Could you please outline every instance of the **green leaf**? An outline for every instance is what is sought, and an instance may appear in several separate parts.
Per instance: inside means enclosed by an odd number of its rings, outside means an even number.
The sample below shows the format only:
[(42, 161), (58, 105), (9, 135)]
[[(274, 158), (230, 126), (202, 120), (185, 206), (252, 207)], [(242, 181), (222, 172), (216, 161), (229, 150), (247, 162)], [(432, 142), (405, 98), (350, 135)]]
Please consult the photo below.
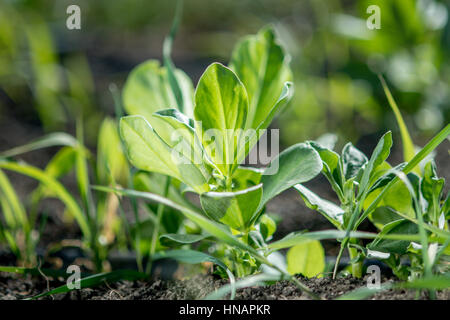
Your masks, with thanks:
[(156, 172), (171, 176), (182, 181), (200, 193), (207, 191), (209, 188), (204, 176), (197, 167), (184, 157), (172, 151), (154, 131), (150, 124), (141, 116), (127, 116), (120, 119), (120, 133), (126, 147), (129, 160), (136, 167), (140, 169), (152, 172)]
[[(314, 240), (339, 239), (346, 237), (346, 231), (342, 230), (326, 230), (322, 231), (318, 231), (305, 233), (292, 233), (281, 239), (277, 241), (271, 243), (267, 246), (271, 249), (277, 250), (290, 247), (296, 245), (310, 242)], [(386, 234), (382, 236), (385, 239), (393, 240), (412, 241), (420, 241), (421, 237), (417, 234)], [(374, 239), (378, 237), (378, 234), (374, 233), (356, 231), (352, 231), (348, 234), (350, 238), (365, 239)], [(435, 242), (443, 243), (447, 238), (448, 236), (444, 237), (437, 237)]]
[(197, 264), (205, 262), (211, 262), (218, 265), (226, 270), (227, 268), (225, 264), (220, 260), (212, 256), (199, 251), (191, 250), (169, 250), (167, 251), (162, 251), (157, 253), (152, 257), (153, 261), (161, 259), (174, 259), (180, 262), (184, 263), (193, 264)]
[[(169, 35), (164, 39), (163, 50), (163, 57), (164, 65), (167, 69), (167, 73), (169, 82), (171, 88), (177, 103), (178, 109), (182, 112), (184, 112), (184, 108), (183, 93), (178, 80), (176, 76), (176, 70), (171, 58), (172, 46), (176, 33), (177, 33), (179, 24), (181, 20), (182, 12), (182, 7), (183, 1), (179, 0), (177, 3), (175, 15), (173, 20), (171, 29)], [(187, 110), (188, 112), (193, 110)]]
[(84, 147), (84, 141), (83, 122), (80, 116), (79, 118), (76, 119), (76, 131), (78, 144), (76, 150), (76, 163), (75, 161), (76, 169), (76, 179), (81, 198), (83, 202), (86, 215), (89, 218), (91, 214), (92, 196), (90, 192), (89, 185), (90, 185), (89, 178), (88, 166), (87, 161), (88, 152)]
[(174, 147), (174, 143), (178, 140), (179, 136), (173, 136), (173, 131), (179, 130), (181, 137), (185, 139), (188, 143), (188, 144), (193, 146), (197, 143), (195, 134), (194, 125), (194, 121), (186, 116), (182, 113), (175, 109), (165, 109), (157, 111), (152, 116), (160, 119), (164, 121), (169, 125), (172, 130), (170, 131), (171, 136), (169, 140), (165, 141), (169, 146)]
[(76, 159), (76, 149), (72, 147), (63, 147), (57, 152), (47, 164), (45, 168), (45, 172), (54, 178), (57, 179), (67, 174), (74, 168)]
[[(267, 116), (281, 110), (276, 110), (272, 111), (274, 106), (278, 104), (277, 99), (281, 95), (286, 82), (292, 80), (292, 74), (288, 62), (289, 58), (279, 44), (272, 26), (264, 28), (255, 35), (244, 38), (240, 43), (238, 43), (233, 51), (230, 63), (230, 68), (234, 70), (243, 83), (247, 91), (249, 100), (249, 110), (247, 121), (246, 128), (258, 128), (265, 129), (268, 124), (266, 120)], [(266, 125), (260, 125), (266, 121)], [(271, 120), (275, 114), (272, 114)]]
[(324, 250), (322, 246), (319, 241), (315, 240), (310, 242), (294, 246), (288, 250), (286, 258), (287, 260), (287, 269), (290, 274), (301, 274), (307, 277), (314, 277), (318, 275), (324, 271), (325, 265), (325, 259)]
[(160, 236), (160, 241), (162, 245), (169, 246), (177, 245), (182, 244), (191, 244), (202, 240), (208, 237), (206, 235), (186, 234), (165, 234)]
[[(388, 207), (396, 211), (401, 212), (411, 217), (415, 216), (413, 207), (413, 203), (410, 196), (409, 192), (406, 186), (399, 182), (392, 186), (389, 193), (384, 196), (382, 200), (378, 203), (378, 207)], [(364, 207), (367, 208), (376, 198), (382, 191), (382, 189), (376, 189), (367, 196), (364, 202)], [(386, 219), (392, 215), (385, 212), (387, 215), (382, 219), (388, 222), (392, 222)], [(381, 220), (378, 219), (377, 223), (381, 223)], [(377, 213), (380, 214), (381, 212)]]
[[(173, 88), (169, 78), (173, 77), (172, 70), (168, 72), (165, 67), (160, 67), (159, 62), (155, 60), (150, 60), (139, 65), (131, 72), (123, 89), (123, 104), (127, 113), (131, 115), (141, 115), (148, 121), (158, 134), (164, 141), (170, 140), (171, 129), (165, 122), (158, 118), (152, 116), (154, 112), (165, 109), (172, 108), (178, 108), (177, 93), (172, 90)], [(193, 86), (191, 80), (180, 70), (175, 70), (176, 79), (178, 84), (177, 88), (181, 90), (183, 103), (183, 111), (188, 117), (192, 117), (193, 103)]]
[(433, 202), (434, 192), (434, 186), (435, 182), (434, 179), (437, 179), (436, 167), (433, 161), (430, 161), (425, 165), (424, 170), (423, 178), (421, 184), (421, 189), (423, 197), (427, 200), (427, 202), (431, 203)]
[(377, 238), (371, 243), (367, 247), (372, 250), (390, 253), (402, 254), (406, 253), (411, 241), (395, 240), (383, 239), (385, 235), (390, 234), (411, 234), (416, 235), (418, 232), (418, 226), (411, 222), (403, 219), (401, 220), (394, 221), (385, 225)]
[[(77, 149), (73, 147), (63, 147), (55, 154), (47, 164), (44, 171), (47, 174), (55, 179), (58, 179), (63, 176), (67, 174), (75, 167), (76, 161)], [(41, 183), (33, 192), (31, 196), (32, 202), (32, 207), (36, 208), (40, 200), (44, 197), (50, 197), (55, 196), (52, 192)]]
[(430, 221), (436, 223), (438, 222), (441, 209), (440, 206), (440, 201), (442, 193), (444, 188), (445, 180), (437, 177), (435, 165), (433, 160), (425, 165), (424, 171), (424, 175), (420, 185), (420, 189), (424, 199), (426, 200), (428, 205), (427, 210), (429, 217)]
[(24, 228), (25, 233), (29, 228), (28, 218), (26, 214), (25, 210), (21, 202), (9, 180), (5, 173), (0, 169), (0, 202), (2, 206), (4, 215), (5, 221), (10, 229)]
[(204, 150), (194, 130), (194, 121), (186, 117), (186, 116), (175, 109), (165, 109), (155, 113), (153, 117), (157, 117), (166, 122), (171, 130), (163, 136), (170, 136), (170, 140), (165, 140), (166, 143), (172, 148), (178, 151), (199, 168), (206, 180), (209, 179), (210, 173), (206, 167)]
[(281, 112), (284, 107), (285, 107), (292, 97), (294, 92), (293, 84), (291, 82), (287, 82), (284, 86), (282, 91), (277, 101), (268, 114), (255, 130), (246, 130), (245, 143), (243, 148), (238, 149), (237, 163), (241, 163), (245, 159), (252, 148), (266, 131), (265, 129), (268, 127), (276, 115)]
[(376, 208), (370, 216), (369, 214), (369, 218), (374, 225), (379, 229), (382, 230), (385, 225), (398, 220), (402, 219), (402, 217), (397, 214), (396, 211), (389, 207), (383, 206), (379, 206), (381, 207)]
[(256, 185), (260, 183), (262, 174), (265, 170), (261, 168), (245, 167), (239, 166), (235, 171), (232, 178), (233, 186), (233, 190), (242, 190)]
[[(424, 148), (417, 153), (407, 164), (402, 170), (403, 173), (407, 174), (413, 170), (414, 168), (444, 140), (449, 136), (450, 132), (450, 124), (449, 124), (443, 129), (426, 144)], [(397, 176), (387, 184), (376, 198), (369, 206), (359, 218), (355, 226), (356, 227), (364, 221), (367, 217), (379, 204), (383, 198), (388, 192), (393, 185), (399, 181), (399, 177)]]
[(450, 287), (450, 275), (442, 275), (440, 276), (431, 276), (420, 278), (405, 282), (401, 282), (393, 284), (388, 282), (381, 284), (380, 288), (378, 289), (363, 287), (357, 289), (351, 292), (341, 296), (336, 299), (338, 300), (359, 300), (366, 299), (375, 294), (384, 291), (392, 289), (396, 290), (405, 289), (429, 289), (442, 290), (446, 289)]
[(195, 120), (202, 123), (196, 123), (196, 130), (208, 155), (217, 166), (221, 172), (226, 177), (230, 177), (237, 164), (237, 152), (238, 148), (243, 146), (242, 141), (243, 131), (248, 111), (248, 100), (245, 88), (235, 73), (226, 67), (218, 63), (213, 63), (206, 70), (200, 79), (195, 94), (195, 111), (194, 109)]
[[(79, 283), (81, 288), (89, 288), (97, 286), (103, 284), (108, 283), (110, 284), (118, 281), (125, 280), (131, 281), (147, 279), (148, 275), (136, 271), (130, 270), (118, 270), (112, 272), (96, 274), (80, 279)], [(67, 285), (64, 285), (43, 293), (33, 296), (32, 299), (37, 299), (42, 297), (61, 293), (65, 293), (76, 289), (69, 289)]]
[(385, 186), (392, 180), (396, 177), (396, 172), (400, 171), (405, 167), (406, 163), (401, 163), (393, 168), (386, 162), (384, 162), (384, 164), (377, 169), (372, 173), (372, 177), (371, 180), (374, 181), (371, 185), (371, 186), (368, 192), (369, 194), (375, 190), (376, 190)]
[(234, 229), (242, 231), (251, 226), (251, 222), (258, 210), (261, 199), (263, 193), (262, 184), (261, 184), (236, 192), (207, 192), (200, 195), (200, 201), (203, 209), (210, 218), (229, 226)]
[(359, 192), (358, 190), (359, 195), (367, 194), (369, 185), (370, 178), (376, 168), (384, 162), (390, 154), (390, 150), (392, 146), (392, 133), (389, 131), (381, 137), (371, 156), (371, 157), (363, 173), (360, 183)]
[[(151, 124), (151, 117), (154, 112), (162, 109), (173, 108), (177, 108), (178, 104), (174, 93), (170, 85), (168, 73), (166, 67), (161, 67), (159, 62), (155, 60), (148, 60), (134, 68), (128, 77), (123, 90), (123, 104), (127, 113), (131, 115), (143, 115)], [(182, 71), (176, 68), (175, 75), (181, 90), (183, 99), (183, 113), (192, 118), (193, 102), (193, 93), (194, 91), (191, 79)]]
[[(402, 139), (403, 149), (403, 157), (405, 162), (409, 161), (414, 157), (415, 153), (415, 148), (408, 130), (403, 119), (400, 111), (386, 83), (383, 77), (380, 74), (379, 77), (390, 106), (394, 112), (397, 122), (399, 126)], [(413, 170), (420, 174), (419, 168), (414, 168)]]
[(313, 141), (309, 141), (308, 143), (318, 152), (320, 156), (323, 163), (323, 171), (331, 177), (333, 177), (335, 173), (338, 168), (340, 156), (337, 153), (325, 147), (324, 147), (318, 143)]
[(323, 168), (322, 171), (341, 201), (345, 200), (344, 199), (343, 190), (344, 188), (345, 178), (343, 174), (342, 162), (340, 160), (340, 156), (335, 152), (323, 146), (316, 142), (311, 141), (307, 143), (309, 143), (319, 154), (323, 164)]
[(69, 213), (71, 213), (77, 222), (84, 236), (88, 239), (90, 239), (91, 231), (85, 215), (72, 196), (59, 182), (40, 169), (26, 164), (14, 163), (15, 162), (0, 161), (0, 168), (11, 170), (30, 177), (37, 180), (54, 193), (60, 201), (61, 200), (66, 206)]
[(70, 146), (75, 147), (78, 143), (76, 139), (72, 136), (66, 133), (60, 132), (55, 132), (57, 133), (52, 133), (39, 138), (29, 143), (6, 151), (0, 152), (0, 158), (4, 158), (11, 157), (21, 154), (40, 149), (49, 147), (58, 146)]
[(294, 89), (291, 81), (293, 77), (289, 64), (290, 57), (285, 53), (283, 48), (279, 44), (275, 32), (272, 26), (268, 26), (259, 31), (256, 35), (248, 36), (238, 43), (233, 51), (230, 63), (230, 68), (234, 70), (243, 83), (247, 91), (249, 100), (249, 110), (245, 127), (247, 129), (252, 128), (257, 130), (248, 137), (248, 141), (239, 154), (238, 159), (238, 163), (244, 160), (250, 150), (256, 143), (277, 114), (281, 113), (292, 97)]
[(415, 279), (411, 281), (405, 282), (398, 284), (398, 288), (413, 289), (429, 289), (444, 290), (450, 288), (450, 274), (448, 273), (442, 275), (428, 276), (421, 278)]
[(362, 167), (364, 167), (368, 161), (367, 157), (358, 149), (354, 147), (352, 143), (347, 143), (344, 147), (342, 151), (341, 159), (344, 177), (348, 180), (356, 176)]
[(323, 215), (334, 225), (338, 228), (342, 228), (344, 211), (343, 209), (331, 202), (327, 200), (321, 198), (307, 188), (300, 184), (296, 184), (294, 188), (299, 192), (306, 205), (310, 208), (319, 212)]
[(261, 179), (263, 186), (263, 196), (260, 205), (261, 208), (271, 199), (283, 191), (299, 183), (303, 183), (309, 181), (320, 173), (322, 169), (322, 162), (318, 153), (309, 145), (305, 143), (299, 143), (288, 148), (275, 157), (269, 166), (265, 171)]
[(276, 223), (269, 215), (265, 214), (260, 217), (259, 222), (259, 228), (262, 235), (265, 240), (270, 239), (276, 230)]
[(108, 184), (112, 183), (112, 180), (125, 185), (128, 180), (128, 175), (129, 171), (127, 159), (122, 149), (122, 146), (117, 126), (114, 120), (106, 117), (101, 124), (98, 138), (97, 153), (97, 175), (101, 184)]

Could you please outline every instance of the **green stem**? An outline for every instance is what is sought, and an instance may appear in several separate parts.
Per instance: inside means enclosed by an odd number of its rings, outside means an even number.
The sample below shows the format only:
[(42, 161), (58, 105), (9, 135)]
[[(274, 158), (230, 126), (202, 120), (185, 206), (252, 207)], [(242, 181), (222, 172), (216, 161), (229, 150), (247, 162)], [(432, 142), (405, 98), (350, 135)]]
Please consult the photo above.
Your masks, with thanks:
[[(165, 205), (161, 203), (160, 202), (157, 208), (157, 214), (155, 226), (153, 231), (151, 244), (150, 251), (149, 261), (147, 265), (146, 270), (147, 274), (150, 274), (152, 266), (152, 260), (156, 250), (156, 245), (157, 245), (160, 228), (162, 216), (164, 211)], [(167, 198), (171, 181), (171, 177), (167, 177), (166, 179), (166, 183), (164, 188), (163, 197)]]
[[(335, 279), (337, 274), (339, 263), (341, 259), (343, 253), (346, 246), (344, 243), (342, 243), (340, 249), (340, 250), (336, 259), (335, 265), (334, 266), (333, 275), (333, 279)], [(345, 242), (345, 239), (344, 240)]]
[[(361, 278), (362, 276), (362, 263), (360, 260), (359, 262), (355, 262), (351, 264), (352, 274), (353, 276), (357, 278)], [(348, 248), (350, 259), (353, 259), (357, 257), (358, 255), (358, 250), (355, 248), (348, 247)]]

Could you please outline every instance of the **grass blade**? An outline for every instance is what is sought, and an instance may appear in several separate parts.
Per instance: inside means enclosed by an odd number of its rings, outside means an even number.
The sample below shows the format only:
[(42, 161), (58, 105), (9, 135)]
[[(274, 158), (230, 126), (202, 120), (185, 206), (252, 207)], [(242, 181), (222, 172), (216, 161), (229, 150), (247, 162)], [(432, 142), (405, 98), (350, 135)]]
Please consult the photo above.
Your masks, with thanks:
[(175, 97), (177, 104), (178, 109), (183, 112), (184, 106), (183, 97), (180, 85), (175, 75), (175, 67), (172, 61), (171, 56), (172, 47), (174, 39), (178, 30), (178, 27), (181, 20), (183, 4), (183, 0), (178, 0), (175, 11), (175, 15), (169, 35), (165, 39), (163, 45), (163, 61), (168, 73), (168, 78), (171, 89)]
[[(118, 270), (112, 272), (96, 274), (80, 279), (80, 288), (89, 288), (94, 287), (100, 285), (104, 283), (111, 283), (123, 280), (133, 281), (147, 279), (148, 277), (146, 274), (132, 270)], [(33, 297), (30, 299), (36, 299), (54, 294), (65, 293), (76, 289), (69, 289), (67, 284), (56, 288), (47, 292), (44, 292)]]
[(83, 212), (73, 197), (64, 187), (61, 183), (50, 176), (40, 169), (27, 164), (5, 161), (0, 160), (0, 168), (16, 172), (30, 177), (39, 181), (55, 194), (57, 198), (61, 200), (66, 206), (69, 211), (74, 217), (78, 224), (84, 236), (88, 239), (90, 239), (91, 233), (88, 222)]
[[(345, 238), (347, 235), (351, 238), (366, 239), (375, 239), (379, 235), (375, 233), (356, 231), (351, 231), (349, 235), (343, 230), (326, 230), (322, 231), (318, 231), (305, 233), (292, 233), (280, 240), (270, 243), (267, 247), (273, 250), (277, 250), (290, 247), (298, 244), (302, 244), (316, 240), (339, 239)], [(383, 236), (383, 239), (396, 240), (415, 241), (419, 241), (422, 239), (420, 235), (404, 234), (388, 234)], [(440, 243), (444, 243), (447, 237), (437, 237), (435, 241)]]
[[(6, 266), (0, 266), (0, 272), (2, 272), (13, 273), (22, 275), (41, 276), (43, 274), (46, 276), (57, 278), (67, 278), (72, 274), (68, 274), (66, 271), (62, 270), (43, 269), (33, 268), (18, 267)], [(86, 274), (82, 274), (82, 275), (87, 276)]]
[(29, 224), (27, 216), (25, 210), (7, 176), (0, 169), (0, 204), (2, 199), (5, 201), (4, 205), (11, 209), (6, 211), (4, 207), (3, 213), (5, 217), (5, 221), (12, 230), (19, 227), (23, 228), (26, 234), (29, 229)]
[(406, 282), (401, 282), (393, 284), (391, 283), (387, 283), (381, 284), (380, 289), (371, 289), (366, 287), (362, 287), (341, 296), (335, 300), (359, 300), (366, 299), (377, 293), (385, 291), (391, 289), (427, 289), (442, 290), (450, 288), (450, 276), (449, 274), (441, 276), (433, 276), (421, 278)]
[(15, 156), (32, 151), (44, 148), (56, 146), (70, 146), (75, 147), (78, 143), (76, 139), (72, 136), (66, 133), (60, 132), (55, 132), (57, 133), (52, 133), (39, 138), (27, 144), (17, 147), (11, 149), (6, 151), (0, 152), (0, 158), (6, 158)]
[[(408, 130), (402, 116), (400, 111), (385, 81), (380, 73), (378, 76), (381, 82), (383, 89), (388, 100), (389, 104), (395, 115), (400, 131), (402, 139), (403, 149), (403, 153), (404, 161), (407, 162), (413, 158), (415, 154), (415, 148)], [(416, 173), (420, 173), (420, 171)]]

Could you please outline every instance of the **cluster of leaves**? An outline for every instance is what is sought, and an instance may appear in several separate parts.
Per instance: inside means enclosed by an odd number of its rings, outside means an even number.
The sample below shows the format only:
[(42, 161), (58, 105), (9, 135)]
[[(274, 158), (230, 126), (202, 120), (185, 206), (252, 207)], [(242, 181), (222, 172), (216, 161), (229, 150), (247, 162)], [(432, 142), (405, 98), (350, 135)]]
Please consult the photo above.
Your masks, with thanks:
[[(322, 166), (317, 152), (310, 146), (303, 143), (292, 146), (276, 157), (266, 169), (239, 166), (275, 116), (281, 111), (292, 96), (291, 73), (288, 64), (288, 57), (278, 43), (272, 26), (263, 29), (256, 35), (247, 37), (239, 43), (233, 52), (229, 68), (216, 62), (209, 66), (199, 80), (195, 93), (190, 79), (180, 70), (168, 66), (160, 67), (158, 62), (152, 60), (139, 65), (130, 75), (124, 88), (123, 96), (124, 108), (131, 115), (120, 119), (120, 131), (131, 163), (139, 169), (172, 177), (180, 193), (191, 192), (198, 193), (203, 214), (210, 219), (226, 226), (245, 243), (255, 247), (263, 247), (275, 230), (275, 222), (268, 216), (263, 214), (265, 204), (273, 197), (296, 184), (308, 181), (319, 173)], [(247, 253), (229, 247), (221, 249), (228, 266), (239, 275), (246, 275), (259, 269), (259, 263)], [(164, 235), (164, 239), (179, 240), (182, 244), (202, 237), (176, 237), (172, 235)], [(274, 174), (268, 174), (276, 165), (280, 169)], [(178, 107), (170, 109), (160, 109), (171, 105)], [(214, 129), (214, 138), (207, 133)]]
[[(335, 277), (340, 258), (344, 249), (348, 249), (352, 265), (351, 273), (359, 278), (362, 274), (362, 263), (365, 258), (383, 259), (400, 279), (412, 279), (432, 275), (433, 271), (444, 274), (449, 272), (446, 265), (450, 235), (448, 223), (449, 211), (449, 195), (443, 198), (444, 178), (438, 178), (435, 165), (429, 155), (437, 145), (449, 136), (450, 126), (446, 127), (425, 146), (419, 153), (415, 154), (413, 143), (396, 104), (382, 77), (380, 77), (389, 102), (396, 116), (402, 136), (405, 162), (392, 168), (387, 162), (392, 144), (391, 132), (387, 133), (381, 138), (370, 159), (350, 143), (346, 144), (340, 156), (329, 148), (323, 146), (316, 142), (308, 143), (318, 151), (323, 162), (323, 173), (340, 201), (339, 206), (318, 196), (301, 184), (295, 186), (308, 207), (312, 208), (322, 214), (339, 230), (346, 230), (346, 235), (341, 245), (341, 250), (337, 259), (334, 272)], [(367, 217), (381, 231), (373, 241), (364, 246), (360, 240), (349, 237), (349, 232), (355, 230)], [(418, 243), (410, 239), (406, 239), (408, 235), (420, 235)], [(388, 237), (399, 234), (407, 236), (394, 239)], [(407, 255), (410, 265), (405, 265), (402, 260)], [(421, 163), (425, 164), (420, 168)]]
[[(389, 264), (400, 278), (407, 278), (408, 272), (403, 274), (396, 272), (397, 267), (404, 271), (406, 267), (400, 263), (400, 257), (414, 247), (414, 243), (406, 240), (395, 240), (385, 239), (385, 235), (392, 234), (416, 235), (419, 229), (421, 216), (424, 220), (425, 228), (440, 237), (449, 237), (447, 221), (448, 209), (446, 204), (441, 205), (441, 198), (444, 181), (437, 178), (436, 171), (432, 161), (425, 165), (423, 178), (413, 172), (407, 172), (406, 162), (393, 168), (385, 161), (388, 156), (392, 144), (391, 133), (389, 132), (381, 138), (370, 159), (350, 143), (344, 147), (340, 156), (333, 151), (315, 142), (309, 142), (319, 153), (323, 162), (323, 168), (322, 172), (329, 182), (341, 202), (339, 206), (320, 197), (301, 184), (294, 186), (308, 206), (322, 214), (339, 230), (355, 230), (367, 216), (380, 232), (375, 240), (364, 247), (358, 239), (347, 239), (344, 244), (348, 246), (350, 256), (352, 260), (352, 272), (354, 276), (362, 276), (362, 262), (364, 258), (390, 259)], [(416, 199), (421, 199), (420, 206), (416, 203)], [(396, 178), (401, 181), (392, 182)], [(383, 194), (382, 198), (378, 197)]]

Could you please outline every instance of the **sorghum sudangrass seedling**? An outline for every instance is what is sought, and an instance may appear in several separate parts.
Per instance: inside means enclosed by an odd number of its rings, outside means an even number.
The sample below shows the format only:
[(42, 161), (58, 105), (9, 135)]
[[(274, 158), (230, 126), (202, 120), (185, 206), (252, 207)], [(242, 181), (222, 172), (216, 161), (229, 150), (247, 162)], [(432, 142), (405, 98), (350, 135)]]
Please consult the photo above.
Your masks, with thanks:
[[(17, 195), (12, 184), (3, 170), (0, 170), (0, 202), (3, 221), (0, 218), (0, 240), (6, 243), (10, 249), (16, 256), (18, 265), (23, 265), (27, 267), (35, 266), (37, 262), (36, 250), (36, 246), (39, 241), (46, 220), (45, 215), (39, 221), (37, 209), (41, 199), (50, 194), (56, 194), (64, 198), (67, 206), (70, 207), (72, 203), (71, 199), (66, 191), (55, 179), (65, 171), (66, 167), (62, 166), (62, 162), (69, 159), (73, 159), (75, 150), (70, 147), (65, 147), (50, 160), (45, 171), (24, 164), (20, 164), (7, 161), (6, 158), (43, 147), (57, 144), (61, 144), (73, 146), (77, 144), (76, 139), (69, 135), (62, 133), (55, 133), (26, 146), (18, 147), (8, 151), (0, 153), (0, 167), (7, 170), (20, 171), (20, 170), (27, 171), (29, 175), (33, 175), (38, 176), (47, 183), (48, 187), (41, 185), (34, 190), (24, 201)], [(76, 217), (79, 212), (75, 206), (72, 214)]]
[[(0, 169), (14, 171), (37, 180), (40, 184), (30, 197), (31, 218), (28, 222), (22, 207), (11, 191), (11, 187), (3, 173), (0, 188), (5, 197), (2, 197), (2, 208), (8, 224), (2, 232), (7, 238), (11, 247), (10, 234), (16, 229), (8, 216), (13, 215), (20, 221), (24, 233), (32, 231), (32, 227), (36, 222), (37, 212), (40, 201), (45, 198), (57, 198), (65, 204), (67, 213), (75, 219), (83, 235), (83, 247), (91, 258), (97, 271), (103, 270), (109, 249), (114, 243), (115, 237), (120, 234), (121, 222), (118, 216), (119, 202), (116, 196), (99, 193), (96, 203), (90, 188), (88, 166), (89, 152), (83, 144), (81, 127), (79, 123), (78, 138), (62, 133), (54, 133), (23, 146), (0, 153)], [(98, 156), (96, 166), (93, 170), (95, 172), (94, 179), (100, 183), (107, 185), (128, 185), (128, 164), (125, 156), (122, 151), (117, 126), (113, 120), (105, 119), (100, 129), (98, 145)], [(8, 159), (23, 153), (51, 146), (62, 146), (63, 146), (49, 162), (44, 170), (22, 162), (16, 162)], [(80, 202), (57, 180), (75, 169), (80, 198)], [(34, 239), (33, 246), (28, 251), (32, 252), (36, 243)], [(17, 251), (12, 246), (13, 252)]]
[(5, 173), (0, 169), (0, 202), (3, 221), (0, 219), (0, 242), (7, 243), (11, 251), (15, 255), (19, 265), (28, 266), (36, 265), (36, 245), (39, 240), (40, 235), (34, 224), (36, 218), (29, 216)]

